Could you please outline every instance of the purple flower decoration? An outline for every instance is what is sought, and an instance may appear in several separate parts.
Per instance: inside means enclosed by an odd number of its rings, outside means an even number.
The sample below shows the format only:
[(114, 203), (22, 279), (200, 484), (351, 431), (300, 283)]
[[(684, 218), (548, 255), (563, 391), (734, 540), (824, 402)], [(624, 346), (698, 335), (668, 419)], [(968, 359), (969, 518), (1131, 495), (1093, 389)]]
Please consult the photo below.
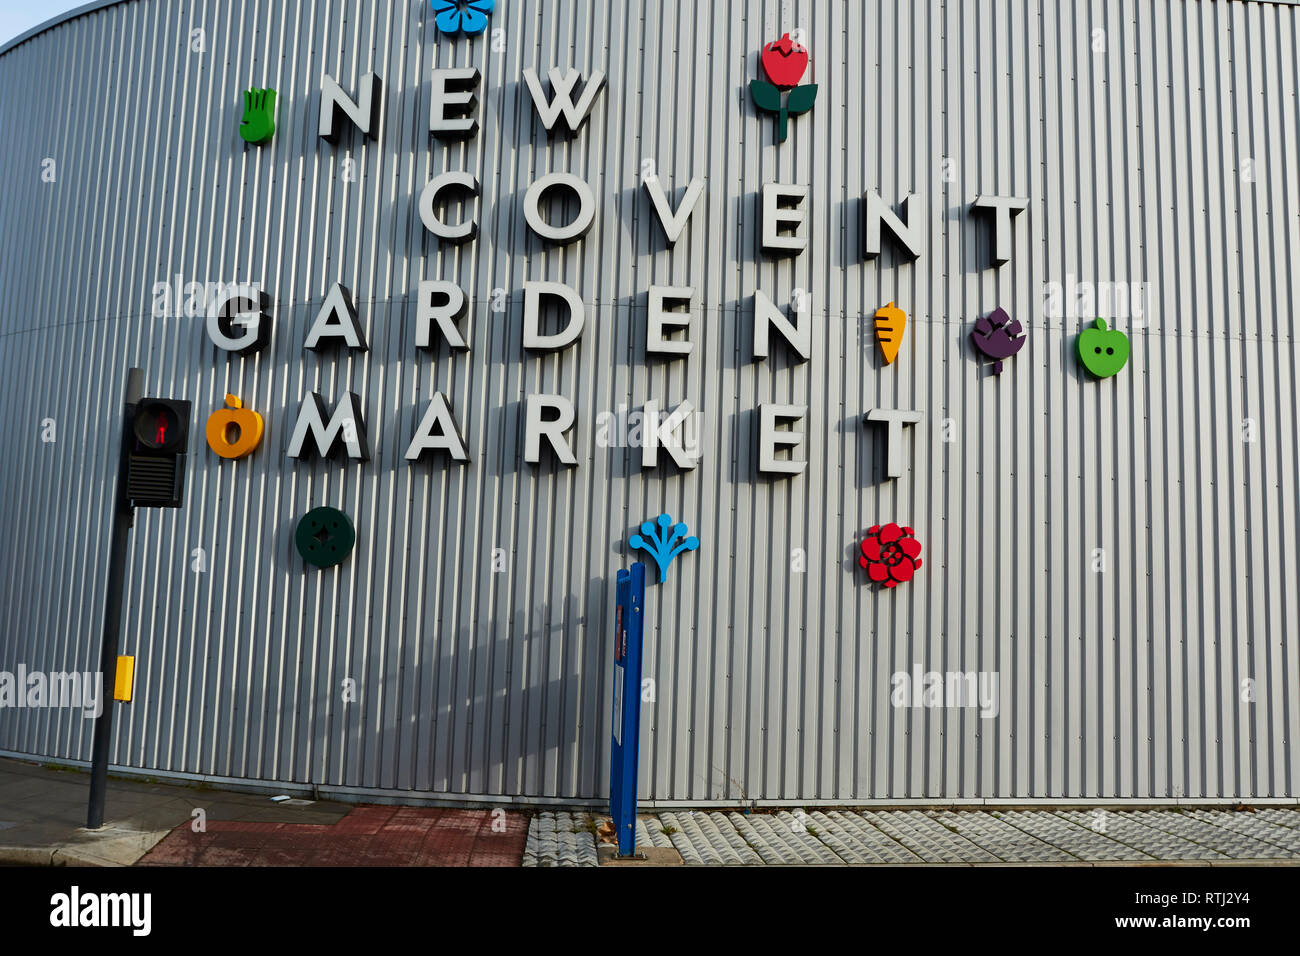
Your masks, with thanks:
[(1023, 347), (1027, 338), (1018, 320), (1011, 319), (1007, 312), (999, 307), (987, 317), (977, 320), (971, 335), (974, 346), (991, 359), (996, 359), (993, 367), (995, 375), (1003, 372), (1003, 360), (1011, 357)]

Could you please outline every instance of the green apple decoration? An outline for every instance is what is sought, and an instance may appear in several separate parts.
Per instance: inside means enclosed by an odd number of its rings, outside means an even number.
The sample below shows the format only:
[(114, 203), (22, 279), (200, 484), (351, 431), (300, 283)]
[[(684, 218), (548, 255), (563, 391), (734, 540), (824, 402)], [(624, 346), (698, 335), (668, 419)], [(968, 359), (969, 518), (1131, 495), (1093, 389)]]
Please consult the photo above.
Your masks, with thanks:
[(1092, 374), (1100, 378), (1110, 377), (1118, 373), (1126, 364), (1130, 354), (1130, 341), (1122, 331), (1109, 329), (1104, 319), (1097, 318), (1093, 327), (1081, 332), (1078, 339), (1078, 349), (1081, 362)]

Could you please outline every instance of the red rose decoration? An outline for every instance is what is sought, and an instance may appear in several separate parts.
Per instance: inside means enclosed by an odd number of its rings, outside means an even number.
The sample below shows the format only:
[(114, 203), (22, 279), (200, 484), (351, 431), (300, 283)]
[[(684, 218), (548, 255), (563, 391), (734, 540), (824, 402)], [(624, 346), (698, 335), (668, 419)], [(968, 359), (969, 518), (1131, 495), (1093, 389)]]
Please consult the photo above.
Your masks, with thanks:
[(916, 569), (921, 567), (921, 545), (916, 539), (912, 528), (890, 523), (883, 526), (875, 526), (869, 529), (861, 545), (862, 555), (859, 559), (859, 564), (866, 569), (871, 580), (889, 587), (911, 580)]
[(793, 42), (787, 32), (779, 41), (770, 43), (763, 47), (761, 61), (764, 70), (771, 81), (777, 86), (784, 89), (792, 88), (798, 84), (808, 65), (809, 57), (806, 48)]

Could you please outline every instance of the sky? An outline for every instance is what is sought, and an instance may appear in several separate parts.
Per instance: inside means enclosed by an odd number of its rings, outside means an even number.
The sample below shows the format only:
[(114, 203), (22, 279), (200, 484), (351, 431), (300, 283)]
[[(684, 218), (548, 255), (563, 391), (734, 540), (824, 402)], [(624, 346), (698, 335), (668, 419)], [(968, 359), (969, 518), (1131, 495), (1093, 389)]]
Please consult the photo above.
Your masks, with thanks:
[(0, 46), (29, 29), (62, 13), (84, 5), (88, 0), (0, 0)]

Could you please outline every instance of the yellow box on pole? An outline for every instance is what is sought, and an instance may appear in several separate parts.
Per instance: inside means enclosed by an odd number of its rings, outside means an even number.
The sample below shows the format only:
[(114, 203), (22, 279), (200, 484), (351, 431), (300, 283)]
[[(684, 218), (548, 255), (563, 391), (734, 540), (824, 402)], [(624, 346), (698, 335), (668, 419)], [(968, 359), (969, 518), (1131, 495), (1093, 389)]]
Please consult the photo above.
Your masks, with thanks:
[(115, 676), (114, 701), (131, 702), (134, 683), (134, 656), (118, 656)]

